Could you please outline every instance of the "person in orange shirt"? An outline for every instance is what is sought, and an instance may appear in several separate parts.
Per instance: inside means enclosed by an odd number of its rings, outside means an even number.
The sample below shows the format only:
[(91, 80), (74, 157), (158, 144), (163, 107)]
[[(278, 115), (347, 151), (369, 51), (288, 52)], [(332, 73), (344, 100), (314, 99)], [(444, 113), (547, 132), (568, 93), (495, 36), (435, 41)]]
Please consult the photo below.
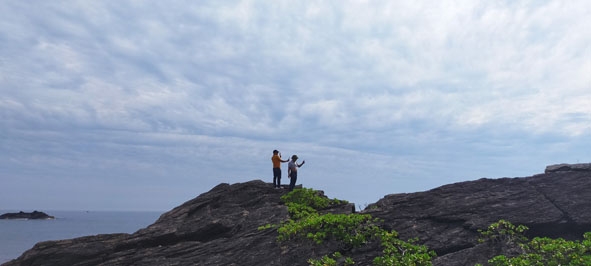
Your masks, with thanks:
[(281, 188), (281, 169), (280, 167), (282, 162), (287, 162), (290, 160), (283, 160), (282, 161), (280, 152), (277, 150), (273, 150), (272, 162), (273, 164), (273, 183), (275, 188)]

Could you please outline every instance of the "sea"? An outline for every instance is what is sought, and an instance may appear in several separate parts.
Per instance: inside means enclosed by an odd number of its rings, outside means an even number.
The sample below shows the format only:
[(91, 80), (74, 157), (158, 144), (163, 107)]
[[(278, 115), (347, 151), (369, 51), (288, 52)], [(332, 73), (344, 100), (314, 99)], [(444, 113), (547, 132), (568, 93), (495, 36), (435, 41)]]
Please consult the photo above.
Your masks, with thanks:
[[(45, 220), (10, 220), (0, 219), (0, 264), (4, 263), (18, 257), (27, 250), (32, 248), (36, 243), (51, 240), (60, 240), (100, 234), (121, 233), (133, 233), (154, 223), (163, 212), (115, 211), (42, 211), (47, 214), (55, 217), (55, 219)], [(19, 211), (0, 211), (0, 214), (7, 213), (18, 212)]]

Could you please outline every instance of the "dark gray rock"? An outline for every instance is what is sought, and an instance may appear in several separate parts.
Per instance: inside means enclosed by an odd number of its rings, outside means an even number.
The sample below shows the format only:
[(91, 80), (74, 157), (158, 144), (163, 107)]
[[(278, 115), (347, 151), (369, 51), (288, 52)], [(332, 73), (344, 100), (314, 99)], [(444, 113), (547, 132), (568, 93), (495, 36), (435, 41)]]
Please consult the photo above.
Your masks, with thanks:
[[(402, 238), (418, 237), (420, 242), (435, 250), (440, 257), (446, 256), (458, 258), (458, 263), (438, 263), (441, 258), (435, 260), (433, 265), (472, 265), (474, 260), (484, 265), (489, 255), (481, 251), (481, 247), (476, 248), (479, 236), (478, 229), (484, 229), (489, 225), (501, 219), (507, 220), (515, 224), (522, 224), (529, 227), (528, 236), (562, 237), (568, 239), (581, 239), (584, 232), (591, 231), (591, 172), (573, 171), (560, 171), (523, 178), (482, 179), (443, 186), (429, 191), (409, 194), (397, 194), (389, 195), (368, 207), (367, 212), (384, 220), (388, 227), (397, 230)], [(459, 258), (477, 257), (468, 264), (462, 263)]]
[[(164, 214), (153, 224), (132, 234), (110, 234), (55, 241), (41, 242), (15, 260), (3, 265), (307, 265), (306, 260), (317, 253), (323, 255), (328, 253), (328, 249), (319, 248), (304, 241), (277, 243), (276, 239), (278, 235), (275, 229), (259, 230), (258, 227), (267, 224), (278, 224), (288, 218), (287, 207), (280, 203), (280, 197), (289, 191), (283, 189), (277, 190), (270, 184), (258, 180), (230, 185), (221, 183), (210, 191), (199, 196)], [(334, 207), (334, 211), (340, 213), (352, 210), (352, 203)]]
[(30, 212), (25, 212), (21, 211), (17, 213), (7, 213), (0, 215), (0, 219), (51, 219), (55, 219), (55, 217), (47, 214), (43, 212), (36, 211)]
[[(286, 191), (273, 189), (271, 184), (260, 181), (252, 181), (233, 185), (222, 184), (164, 214), (153, 224), (132, 234), (99, 235), (66, 240), (41, 242), (15, 260), (3, 265), (9, 266), (16, 265), (307, 265), (307, 258), (322, 256), (338, 248), (338, 244), (329, 242), (319, 246), (304, 240), (295, 240), (277, 243), (277, 233), (275, 229), (258, 230), (259, 226), (271, 223), (276, 224), (288, 219), (287, 209), (279, 200)], [(591, 171), (562, 170), (523, 178), (483, 179), (447, 185), (425, 192), (388, 195), (362, 211), (384, 220), (383, 228), (399, 231), (401, 239), (415, 238), (437, 252), (438, 257), (433, 260), (433, 265), (473, 265), (478, 262), (485, 265), (488, 259), (500, 253), (514, 254), (510, 247), (494, 246), (489, 243), (478, 244), (478, 231), (501, 219), (529, 226), (528, 236), (562, 237), (568, 239), (581, 239), (583, 232), (591, 231)], [(358, 265), (370, 265), (373, 258), (380, 255), (380, 247), (376, 242), (362, 248), (344, 251), (344, 255), (353, 258)], [(353, 211), (353, 204), (346, 204), (323, 212), (348, 213)]]
[(578, 164), (562, 164), (550, 165), (546, 167), (545, 172), (546, 173), (556, 172), (565, 171), (591, 171), (591, 163), (582, 163)]

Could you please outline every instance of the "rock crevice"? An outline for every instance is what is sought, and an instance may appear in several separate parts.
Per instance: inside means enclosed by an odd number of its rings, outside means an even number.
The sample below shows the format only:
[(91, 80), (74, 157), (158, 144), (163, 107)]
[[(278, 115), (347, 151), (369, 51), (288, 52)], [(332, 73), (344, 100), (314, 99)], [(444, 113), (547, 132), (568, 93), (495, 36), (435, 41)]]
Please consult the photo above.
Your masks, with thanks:
[(561, 220), (569, 224), (575, 224), (574, 220), (570, 217), (569, 213), (566, 210), (562, 209), (560, 205), (556, 203), (556, 200), (552, 198), (548, 195), (542, 191), (540, 191), (535, 185), (531, 186), (544, 198), (548, 201), (548, 203), (555, 207), (558, 211), (562, 213)]

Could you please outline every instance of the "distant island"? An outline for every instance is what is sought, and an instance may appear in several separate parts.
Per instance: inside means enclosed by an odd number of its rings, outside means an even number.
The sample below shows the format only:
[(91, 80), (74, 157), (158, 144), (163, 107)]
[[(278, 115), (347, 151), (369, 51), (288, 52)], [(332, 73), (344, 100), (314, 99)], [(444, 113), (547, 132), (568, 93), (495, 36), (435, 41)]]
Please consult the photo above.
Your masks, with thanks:
[(17, 213), (7, 213), (0, 215), (0, 219), (51, 219), (55, 219), (55, 217), (47, 214), (43, 212), (36, 211), (30, 212), (25, 212), (21, 211)]

